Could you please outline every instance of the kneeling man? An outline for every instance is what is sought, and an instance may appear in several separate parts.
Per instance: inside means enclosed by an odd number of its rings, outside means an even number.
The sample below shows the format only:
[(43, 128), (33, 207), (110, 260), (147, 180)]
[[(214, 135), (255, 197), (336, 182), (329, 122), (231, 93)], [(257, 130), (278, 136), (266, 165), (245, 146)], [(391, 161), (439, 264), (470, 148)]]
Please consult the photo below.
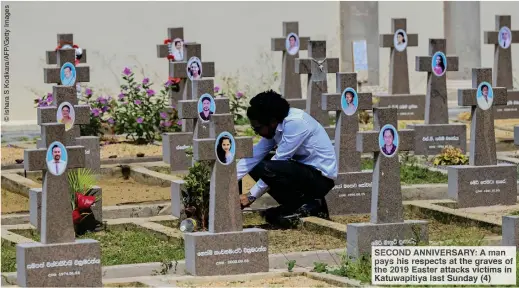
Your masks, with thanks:
[[(250, 100), (250, 106), (247, 111), (247, 116), (255, 133), (263, 137), (253, 148), (253, 157), (240, 160), (237, 165), (238, 181), (248, 174), (257, 182), (247, 194), (239, 195), (242, 209), (249, 206), (267, 191), (280, 205), (267, 210), (264, 215), (267, 221), (272, 224), (283, 224), (301, 217), (316, 216), (328, 219), (328, 211), (324, 196), (334, 187), (334, 181), (337, 177), (337, 166), (334, 148), (323, 126), (307, 113), (300, 109), (290, 108), (289, 103), (276, 92), (271, 90), (261, 93)], [(269, 153), (277, 146), (275, 156)]]

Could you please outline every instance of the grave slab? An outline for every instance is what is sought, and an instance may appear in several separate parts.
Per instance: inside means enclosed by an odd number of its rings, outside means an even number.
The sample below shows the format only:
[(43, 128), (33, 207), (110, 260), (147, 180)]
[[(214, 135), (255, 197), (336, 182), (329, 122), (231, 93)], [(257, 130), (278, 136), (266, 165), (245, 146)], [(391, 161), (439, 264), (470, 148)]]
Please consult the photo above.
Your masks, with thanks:
[(99, 241), (87, 239), (81, 239), (71, 243), (49, 244), (44, 244), (35, 242), (18, 244), (16, 249), (17, 267), (17, 284), (23, 287), (102, 287), (102, 269), (100, 259), (101, 249)]
[(355, 223), (347, 225), (347, 255), (355, 259), (366, 255), (371, 255), (372, 246), (415, 246), (418, 242), (428, 243), (428, 222), (420, 220), (406, 220), (405, 222), (399, 223), (384, 223), (380, 224), (370, 223)]
[(99, 137), (91, 136), (83, 136), (76, 138), (77, 145), (85, 147), (85, 168), (92, 170), (96, 174), (100, 174), (101, 170), (100, 140)]
[(356, 142), (357, 151), (363, 153), (374, 153), (375, 160), (372, 179), (370, 223), (347, 224), (347, 255), (355, 259), (366, 254), (371, 255), (371, 246), (376, 245), (413, 245), (419, 242), (428, 244), (428, 226), (427, 221), (415, 220), (404, 221), (404, 212), (402, 198), (400, 176), (400, 164), (397, 153), (401, 151), (408, 151), (413, 150), (414, 142), (414, 130), (396, 130), (393, 134), (398, 136), (397, 149), (392, 156), (387, 156), (380, 151), (379, 140), (380, 130), (386, 125), (392, 125), (394, 130), (398, 128), (397, 109), (393, 108), (373, 108), (374, 122), (374, 127), (372, 131), (362, 131), (357, 133)]
[(502, 245), (507, 246), (515, 246), (519, 249), (519, 216), (503, 216), (502, 219)]
[(514, 129), (514, 144), (517, 146), (519, 146), (519, 126), (515, 126)]
[(366, 172), (358, 172), (338, 173), (337, 180), (335, 180), (335, 187), (325, 196), (330, 215), (364, 214), (369, 213), (371, 206), (372, 178), (372, 171)]
[(162, 133), (163, 155), (163, 161), (170, 165), (171, 171), (176, 171), (187, 170), (191, 165), (191, 158), (188, 157), (185, 152), (185, 149), (192, 147), (193, 132), (177, 132), (173, 133)]
[(253, 228), (237, 232), (213, 233), (208, 232), (188, 233), (184, 233), (185, 245), (186, 270), (190, 275), (201, 276), (226, 275), (265, 272), (269, 271), (268, 248), (268, 235), (266, 230)]
[(473, 166), (448, 166), (448, 192), (449, 198), (457, 201), (459, 208), (499, 205), (513, 205), (517, 203), (517, 169), (516, 165), (508, 164), (501, 164), (497, 165)]
[(379, 107), (398, 108), (398, 120), (424, 120), (424, 110), (426, 99), (425, 95), (415, 94), (397, 94), (389, 95), (377, 94), (372, 96), (377, 100), (373, 105), (375, 107)]
[(181, 217), (182, 210), (184, 207), (182, 200), (182, 194), (181, 189), (182, 191), (184, 184), (185, 186), (185, 181), (183, 180), (176, 180), (171, 182), (171, 211), (173, 216), (179, 218)]
[(518, 119), (519, 117), (519, 90), (508, 90), (507, 93), (508, 97), (507, 98), (507, 102), (506, 106), (495, 106), (493, 107), (494, 111), (494, 119)]
[(466, 125), (464, 124), (413, 124), (406, 127), (415, 131), (414, 147), (415, 146), (414, 151), (415, 155), (428, 155), (432, 156), (440, 154), (443, 149), (447, 146), (459, 147), (464, 154), (467, 146)]

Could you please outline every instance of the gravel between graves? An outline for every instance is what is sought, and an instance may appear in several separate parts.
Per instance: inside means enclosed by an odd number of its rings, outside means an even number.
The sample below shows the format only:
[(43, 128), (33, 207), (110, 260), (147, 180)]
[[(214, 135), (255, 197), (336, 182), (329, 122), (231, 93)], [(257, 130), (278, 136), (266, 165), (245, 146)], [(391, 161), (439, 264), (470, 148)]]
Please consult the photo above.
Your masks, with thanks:
[(292, 277), (270, 277), (261, 279), (257, 279), (245, 281), (210, 281), (203, 283), (198, 282), (195, 284), (188, 281), (180, 282), (170, 281), (171, 284), (175, 284), (175, 286), (182, 287), (340, 287), (338, 286), (332, 285), (326, 282), (322, 281), (315, 280), (304, 276), (294, 276)]
[(5, 189), (1, 189), (1, 209), (0, 213), (3, 214), (21, 212), (29, 210), (29, 203), (28, 198), (22, 196), (22, 195), (14, 193)]

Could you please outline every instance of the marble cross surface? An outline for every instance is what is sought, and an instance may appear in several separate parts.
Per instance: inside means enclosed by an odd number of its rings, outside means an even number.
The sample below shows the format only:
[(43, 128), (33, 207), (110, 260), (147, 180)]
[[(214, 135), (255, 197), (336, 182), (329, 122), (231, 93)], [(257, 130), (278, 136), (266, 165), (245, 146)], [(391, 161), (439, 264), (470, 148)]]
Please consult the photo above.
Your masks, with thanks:
[[(229, 165), (222, 165), (219, 161), (215, 161), (210, 182), (210, 197), (209, 220), (209, 232), (214, 233), (243, 231), (242, 212), (240, 207), (236, 166), (236, 159), (252, 157), (252, 151), (253, 143), (251, 137), (235, 137), (236, 150), (233, 162)], [(193, 157), (195, 161), (208, 160), (216, 160), (215, 145), (216, 138), (211, 138), (207, 139), (193, 139)]]
[[(425, 124), (449, 124), (446, 80), (447, 73), (444, 72), (443, 76), (438, 76), (433, 73), (432, 64), (434, 53), (440, 52), (446, 55), (446, 39), (429, 39), (429, 56), (416, 56), (416, 71), (428, 73), (427, 89), (425, 111)], [(458, 56), (445, 56), (447, 64), (445, 69), (448, 71), (458, 71)]]
[[(68, 169), (84, 167), (85, 159), (85, 148), (82, 146), (66, 146), (67, 152), (67, 166), (65, 170), (61, 175), (57, 176), (50, 173), (44, 173), (41, 223), (41, 243), (46, 244), (74, 242), (75, 238), (74, 227), (72, 221), (72, 209), (70, 201), (67, 173)], [(37, 149), (28, 149), (24, 151), (24, 169), (30, 171), (47, 170), (47, 163), (46, 159), (47, 151), (46, 147)], [(55, 141), (64, 142), (64, 124), (54, 123), (46, 123), (42, 125), (42, 139), (47, 148)]]
[(396, 131), (399, 139), (398, 144), (398, 149), (392, 157), (388, 157), (380, 152), (379, 137), (380, 130), (385, 125), (390, 124), (396, 129), (398, 128), (397, 115), (397, 110), (394, 108), (373, 108), (374, 122), (374, 127), (373, 131), (362, 131), (357, 133), (357, 151), (364, 153), (374, 153), (374, 158), (375, 162), (373, 172), (373, 177), (371, 207), (371, 223), (378, 224), (404, 222), (400, 175), (400, 165), (397, 152), (401, 151), (409, 151), (413, 150), (414, 142), (414, 130), (402, 130)]
[[(170, 105), (175, 106), (177, 105), (178, 101), (183, 100), (184, 91), (186, 83), (186, 79), (182, 79), (179, 84), (179, 91), (170, 91), (169, 97), (169, 101)], [(184, 42), (184, 29), (181, 27), (177, 28), (168, 28), (167, 31), (168, 39), (172, 40), (179, 38)], [(167, 58), (170, 52), (170, 45), (166, 44), (157, 44), (157, 58)], [(185, 59), (181, 59), (184, 61), (189, 61)], [(171, 69), (171, 66), (168, 67)], [(185, 50), (184, 53), (185, 55)]]
[(343, 91), (347, 88), (357, 89), (357, 73), (345, 73), (341, 72), (336, 74), (336, 84), (337, 86), (336, 93), (326, 93), (322, 94), (321, 106), (324, 111), (332, 111), (336, 112), (336, 116), (335, 146), (335, 150), (338, 162), (338, 169), (339, 173), (344, 172), (355, 172), (360, 171), (361, 167), (361, 153), (356, 150), (356, 139), (350, 135), (355, 135), (359, 130), (358, 112), (362, 110), (372, 110), (372, 93), (361, 93), (357, 92), (358, 106), (354, 114), (348, 115), (344, 113), (341, 104)]
[(339, 72), (339, 58), (327, 58), (326, 53), (326, 41), (316, 41), (310, 40), (308, 43), (308, 58), (304, 59), (296, 58), (295, 67), (296, 74), (308, 74), (308, 84), (306, 104), (306, 112), (308, 113), (326, 128), (330, 129), (329, 127), (329, 120), (328, 111), (323, 111), (321, 107), (321, 95), (328, 92), (327, 81), (327, 74)]
[[(299, 52), (291, 56), (286, 50), (286, 38), (290, 33), (294, 33), (299, 36), (299, 27), (298, 22), (283, 22), (283, 37), (271, 39), (271, 51), (283, 51), (283, 60), (281, 83), (281, 93), (286, 100), (296, 99), (301, 102), (296, 102), (289, 101), (293, 107), (297, 107), (297, 104), (305, 101), (301, 99), (302, 95), (300, 75), (294, 71), (295, 60), (299, 57)], [(299, 51), (303, 50), (307, 50), (309, 37), (299, 37)]]
[[(322, 109), (326, 111), (332, 111), (336, 112), (335, 140), (334, 144), (338, 167), (338, 175), (334, 187), (326, 196), (330, 215), (340, 215), (369, 213), (371, 200), (372, 173), (361, 171), (361, 153), (356, 150), (356, 139), (350, 135), (355, 135), (359, 130), (359, 111), (372, 109), (372, 97), (371, 93), (360, 93), (356, 92), (357, 86), (357, 73), (336, 73), (337, 93), (326, 93), (322, 95)], [(346, 114), (342, 107), (342, 96), (346, 88), (354, 89), (357, 105), (355, 112), (350, 115)]]
[(394, 44), (394, 34), (400, 29), (401, 29), (407, 32), (407, 21), (404, 17), (400, 19), (392, 19), (392, 28), (393, 34), (384, 34), (380, 35), (380, 46), (384, 48), (390, 48), (391, 57), (390, 60), (389, 85), (389, 94), (410, 94), (407, 53), (407, 47), (416, 47), (418, 46), (418, 34), (407, 34), (407, 46), (404, 50), (400, 52), (395, 49)]
[[(57, 114), (59, 106), (64, 102), (70, 103), (74, 107), (69, 107), (74, 110), (74, 124), (70, 130), (64, 132), (64, 138), (62, 143), (65, 145), (76, 145), (76, 138), (80, 136), (80, 129), (79, 125), (90, 124), (90, 107), (88, 104), (84, 105), (77, 105), (76, 86), (53, 86), (53, 99), (52, 106), (42, 107), (37, 107), (38, 117), (38, 125), (50, 123), (56, 123), (57, 119)], [(45, 148), (40, 143), (37, 148)]]
[[(56, 65), (57, 63), (57, 51), (53, 50), (51, 51), (46, 51), (46, 64), (49, 65)], [(62, 44), (67, 43), (74, 43), (73, 40), (73, 34), (59, 34), (57, 35), (58, 45), (62, 46)], [(83, 64), (87, 62), (87, 50), (81, 47), (82, 49), (82, 53), (81, 60), (80, 58), (78, 63)]]
[[(492, 79), (492, 68), (474, 68), (472, 71), (472, 89), (462, 89), (458, 90), (458, 106), (471, 106), (471, 122), (469, 158), (469, 165), (477, 166), (490, 165), (497, 165), (494, 123), (494, 113), (493, 109), (482, 110), (477, 103), (477, 94), (478, 86), (483, 82), (491, 83)], [(492, 106), (499, 105), (506, 105), (507, 101), (507, 88), (493, 87), (493, 95)]]
[[(75, 49), (61, 49), (56, 52), (56, 63), (58, 67), (52, 68), (44, 68), (44, 83), (61, 84), (60, 73), (62, 65), (68, 62), (74, 65), (75, 61)], [(88, 66), (84, 66), (80, 65), (75, 67), (76, 71), (76, 82), (90, 82), (90, 75)]]
[[(512, 65), (512, 45), (519, 43), (519, 30), (511, 30), (511, 15), (496, 15), (495, 17), (496, 31), (486, 31), (484, 35), (485, 44), (494, 44), (494, 60), (492, 84), (497, 87), (505, 87), (508, 91), (506, 106), (494, 106), (494, 119), (515, 119), (519, 118), (519, 90), (513, 90), (513, 79), (514, 81)], [(500, 39), (499, 34), (501, 29), (508, 30), (510, 39), (509, 42), (508, 47), (500, 45), (499, 41)]]
[[(493, 85), (497, 87), (504, 87), (510, 90), (513, 89), (512, 53), (511, 48), (512, 44), (519, 43), (519, 30), (511, 30), (511, 15), (496, 15), (495, 17), (496, 31), (484, 31), (484, 38), (485, 44), (493, 44), (495, 48), (494, 57), (494, 74), (492, 80)], [(507, 27), (511, 33), (511, 39), (510, 43), (506, 49), (499, 44), (499, 30), (503, 27)]]

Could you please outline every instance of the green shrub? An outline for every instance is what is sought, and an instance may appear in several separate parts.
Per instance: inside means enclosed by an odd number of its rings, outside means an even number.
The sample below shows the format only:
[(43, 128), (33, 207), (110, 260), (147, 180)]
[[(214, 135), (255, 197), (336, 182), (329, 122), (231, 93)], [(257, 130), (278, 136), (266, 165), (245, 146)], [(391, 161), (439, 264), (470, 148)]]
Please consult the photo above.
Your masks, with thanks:
[(440, 166), (461, 165), (465, 165), (468, 163), (469, 159), (466, 155), (462, 153), (461, 149), (453, 147), (454, 146), (448, 146), (443, 149), (441, 153), (434, 158), (433, 163), (434, 166)]

